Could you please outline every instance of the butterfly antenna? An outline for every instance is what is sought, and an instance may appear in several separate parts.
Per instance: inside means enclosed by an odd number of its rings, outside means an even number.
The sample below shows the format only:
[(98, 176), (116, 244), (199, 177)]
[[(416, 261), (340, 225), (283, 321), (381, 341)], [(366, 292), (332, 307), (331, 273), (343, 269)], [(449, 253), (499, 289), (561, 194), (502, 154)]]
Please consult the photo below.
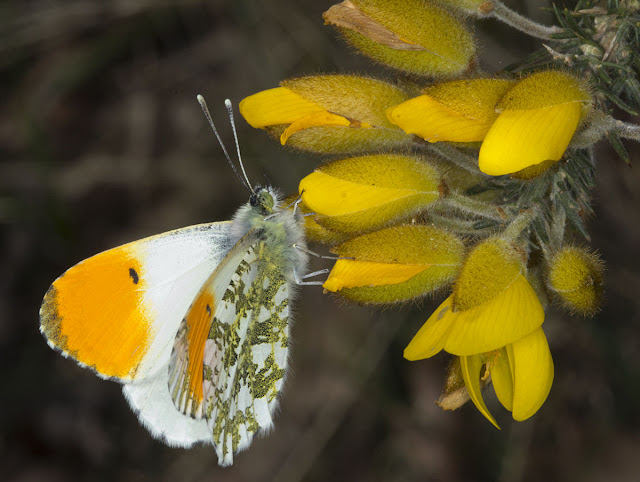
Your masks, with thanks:
[[(202, 95), (198, 94), (197, 99), (205, 116), (207, 119), (219, 143), (228, 162), (236, 175), (241, 181), (245, 187), (253, 193), (254, 192), (250, 185), (243, 178), (238, 171), (235, 165), (231, 159), (214, 123), (204, 98)], [(234, 136), (235, 134), (235, 128), (234, 130)], [(243, 172), (244, 174), (244, 167)], [(237, 139), (236, 142), (237, 145)], [(245, 176), (246, 179), (246, 173)]]
[(225, 99), (225, 104), (229, 117), (233, 133), (238, 156), (238, 160), (244, 176), (246, 182), (252, 192), (254, 192), (247, 175), (242, 161), (239, 144), (235, 123), (234, 118), (233, 110), (231, 101), (229, 99)]

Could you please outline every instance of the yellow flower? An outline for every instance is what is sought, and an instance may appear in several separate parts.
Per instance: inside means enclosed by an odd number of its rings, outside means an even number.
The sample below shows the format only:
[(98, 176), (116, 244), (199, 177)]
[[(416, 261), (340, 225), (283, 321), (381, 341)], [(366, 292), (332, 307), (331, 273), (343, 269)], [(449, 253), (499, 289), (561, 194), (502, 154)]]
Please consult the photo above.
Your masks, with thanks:
[(337, 160), (323, 165), (301, 180), (299, 187), (303, 202), (316, 214), (315, 219), (319, 225), (334, 231), (355, 234), (373, 230), (410, 217), (420, 212), (439, 199), (440, 173), (426, 159), (395, 154), (378, 154)]
[(412, 361), (431, 357), (443, 350), (459, 356), (476, 354), (498, 349), (527, 335), (542, 325), (544, 318), (544, 311), (532, 287), (522, 274), (518, 274), (515, 280), (502, 292), (490, 300), (476, 307), (462, 311), (454, 311), (452, 304), (452, 296), (448, 297), (431, 316), (414, 337), (404, 351), (405, 358)]
[(403, 102), (407, 97), (403, 91), (386, 82), (363, 77), (344, 75), (323, 75), (305, 77), (281, 82), (281, 87), (260, 92), (242, 100), (239, 105), (240, 113), (251, 126), (265, 129), (272, 135), (279, 138), (282, 145), (288, 144), (301, 149), (325, 153), (350, 152), (402, 146), (410, 144), (410, 140), (402, 131), (387, 120), (385, 113), (388, 107)]
[(465, 385), (472, 401), (484, 416), (498, 428), (500, 428), (487, 408), (482, 396), (480, 382), (490, 375), (495, 392), (502, 405), (511, 412), (514, 419), (518, 421), (526, 420), (538, 411), (548, 396), (554, 378), (554, 365), (546, 338), (541, 327), (530, 334), (498, 350), (488, 353), (460, 357), (460, 363)]
[(376, 304), (392, 303), (404, 301), (425, 295), (450, 283), (459, 269), (464, 254), (464, 245), (456, 235), (442, 229), (421, 225), (403, 225), (384, 229), (354, 238), (331, 250), (343, 258), (337, 260), (323, 287), (353, 301)]
[(516, 82), (502, 79), (472, 79), (437, 84), (423, 90), (424, 95), (418, 96), (387, 110), (387, 116), (391, 122), (397, 125), (409, 134), (415, 134), (430, 142), (450, 141), (455, 142), (469, 142), (482, 141), (494, 121), (498, 115), (495, 111), (495, 105)]
[(414, 337), (404, 351), (405, 359), (414, 360), (432, 357), (442, 350), (458, 356), (468, 356), (499, 349), (528, 335), (541, 326), (544, 320), (544, 311), (535, 292), (521, 271), (521, 264), (518, 259), (519, 254), (504, 241), (498, 238), (491, 238), (476, 246), (465, 262), (454, 286), (453, 293), (435, 311)]
[[(497, 424), (486, 408), (480, 392), (480, 378), (486, 380), (490, 371), (498, 398), (517, 420), (524, 420), (537, 411), (547, 397), (553, 378), (553, 365), (546, 340), (541, 327), (544, 320), (544, 311), (536, 294), (523, 274), (519, 252), (507, 242), (499, 238), (490, 238), (475, 246), (465, 262), (454, 286), (453, 293), (435, 311), (414, 337), (404, 351), (404, 357), (411, 361), (431, 357), (443, 350), (460, 357), (460, 366), (468, 393), (476, 406), (493, 424)], [(485, 373), (481, 374), (482, 365), (486, 366)]]
[(520, 82), (504, 96), (496, 106), (496, 110), (500, 113), (485, 136), (479, 155), (479, 166), (481, 171), (490, 175), (500, 175), (512, 173), (549, 161), (557, 161), (562, 157), (581, 120), (587, 113), (591, 105), (591, 98), (587, 90), (580, 80), (572, 75), (559, 71), (547, 71), (533, 74)]

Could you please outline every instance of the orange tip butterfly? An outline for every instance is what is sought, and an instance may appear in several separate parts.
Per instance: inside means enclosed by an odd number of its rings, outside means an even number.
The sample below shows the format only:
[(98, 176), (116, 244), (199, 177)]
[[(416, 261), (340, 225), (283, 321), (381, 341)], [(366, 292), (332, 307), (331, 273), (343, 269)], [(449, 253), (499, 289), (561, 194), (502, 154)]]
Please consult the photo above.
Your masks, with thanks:
[(122, 383), (125, 397), (143, 425), (154, 436), (171, 446), (189, 447), (197, 443), (214, 444), (220, 465), (232, 465), (234, 454), (248, 448), (256, 432), (270, 429), (286, 373), (288, 359), (290, 303), (297, 284), (322, 284), (301, 279), (320, 273), (305, 275), (308, 260), (304, 237), (302, 216), (295, 206), (283, 206), (278, 192), (270, 187), (252, 189), (242, 163), (230, 100), (225, 101), (233, 130), (239, 162), (244, 178), (239, 175), (214, 125), (203, 98), (199, 95), (198, 100), (231, 166), (251, 193), (249, 202), (237, 211), (232, 221), (196, 225), (153, 236), (102, 252), (75, 265), (54, 281), (44, 297), (40, 312), (40, 329), (51, 347), (96, 372), (98, 376)]

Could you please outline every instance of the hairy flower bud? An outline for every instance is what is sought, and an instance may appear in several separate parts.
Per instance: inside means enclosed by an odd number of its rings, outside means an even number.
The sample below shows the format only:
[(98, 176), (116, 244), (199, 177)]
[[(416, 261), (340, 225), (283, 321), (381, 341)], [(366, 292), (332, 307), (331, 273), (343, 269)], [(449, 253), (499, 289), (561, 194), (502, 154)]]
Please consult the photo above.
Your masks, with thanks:
[(423, 89), (424, 95), (418, 96), (388, 110), (387, 116), (391, 122), (402, 128), (405, 132), (416, 135), (430, 142), (448, 141), (455, 142), (469, 142), (482, 141), (498, 114), (494, 111), (496, 104), (516, 82), (502, 79), (470, 79), (437, 84)]
[(381, 63), (400, 70), (420, 75), (453, 77), (468, 70), (474, 61), (475, 45), (472, 37), (462, 24), (447, 11), (435, 5), (418, 0), (405, 0), (401, 2), (394, 2), (386, 0), (347, 0), (330, 8), (323, 16), (326, 23), (335, 25), (348, 42), (365, 55)]
[(239, 110), (249, 124), (257, 128), (264, 128), (284, 145), (321, 153), (346, 153), (409, 145), (410, 139), (402, 130), (388, 121), (385, 113), (388, 108), (406, 100), (407, 96), (403, 91), (388, 83), (370, 78), (345, 75), (321, 75), (281, 81), (281, 87), (260, 92), (241, 100)]
[(406, 348), (404, 354), (405, 358), (413, 360), (431, 357), (443, 349), (452, 354), (467, 356), (487, 352), (508, 345), (531, 333), (542, 325), (544, 318), (544, 311), (535, 292), (523, 274), (518, 252), (505, 241), (499, 238), (490, 238), (476, 245), (465, 261), (455, 283), (452, 295), (440, 305), (418, 332)]
[(603, 264), (598, 256), (583, 249), (575, 247), (564, 247), (550, 259), (548, 271), (548, 285), (554, 292), (561, 303), (571, 311), (576, 312), (584, 316), (593, 316), (601, 306), (603, 295)]
[(322, 165), (300, 182), (299, 188), (303, 201), (316, 215), (317, 223), (331, 230), (354, 234), (374, 230), (411, 217), (423, 210), (439, 198), (440, 173), (431, 164), (420, 158), (393, 154), (381, 154), (338, 160)]
[(481, 147), (479, 155), (479, 169), (488, 175), (502, 175), (516, 172), (547, 161), (557, 161), (562, 157), (581, 120), (591, 107), (591, 98), (586, 88), (577, 77), (562, 71), (546, 71), (533, 74), (521, 81), (503, 96), (495, 108), (500, 113), (487, 133)]
[(382, 304), (400, 302), (426, 295), (450, 283), (459, 269), (464, 251), (464, 246), (457, 236), (444, 230), (424, 225), (402, 225), (381, 230), (354, 238), (332, 249), (340, 257), (353, 259), (338, 259), (324, 285), (325, 289), (338, 293), (348, 299), (363, 303)]

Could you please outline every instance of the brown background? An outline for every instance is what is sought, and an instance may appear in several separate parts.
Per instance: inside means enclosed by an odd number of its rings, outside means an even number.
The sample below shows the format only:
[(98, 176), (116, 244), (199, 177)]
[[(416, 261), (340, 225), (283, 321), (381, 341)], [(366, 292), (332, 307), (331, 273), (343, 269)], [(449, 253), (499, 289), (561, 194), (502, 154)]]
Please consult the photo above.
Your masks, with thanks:
[[(597, 317), (588, 321), (549, 309), (545, 325), (556, 364), (556, 378), (548, 401), (532, 420), (515, 424), (488, 392), (488, 403), (504, 429), (498, 432), (470, 405), (453, 414), (433, 405), (441, 389), (446, 357), (411, 364), (402, 358), (402, 349), (433, 309), (432, 300), (380, 312), (342, 304), (312, 288), (304, 288), (296, 309), (290, 372), (274, 432), (258, 438), (230, 469), (219, 469), (212, 448), (171, 449), (153, 440), (130, 412), (117, 384), (101, 380), (50, 350), (38, 331), (38, 308), (48, 285), (69, 266), (101, 250), (145, 236), (196, 223), (227, 219), (248, 196), (227, 166), (194, 98), (198, 92), (207, 98), (228, 145), (232, 143), (222, 102), (227, 96), (235, 101), (295, 75), (329, 72), (391, 74), (352, 54), (320, 17), (331, 2), (322, 0), (94, 1), (15, 1), (0, 5), (0, 257), (0, 481), (67, 480), (287, 480), (595, 481), (640, 479), (640, 435), (638, 431), (640, 396), (640, 166), (629, 169), (605, 148), (601, 149), (595, 202), (597, 217), (590, 222), (594, 245), (607, 262), (608, 303)], [(267, 179), (290, 194), (321, 159), (286, 150), (239, 119), (239, 135), (250, 178), (259, 184)], [(535, 48), (537, 43), (491, 20), (476, 24), (483, 68), (494, 72)], [(514, 8), (550, 23), (541, 3), (511, 4)]]

